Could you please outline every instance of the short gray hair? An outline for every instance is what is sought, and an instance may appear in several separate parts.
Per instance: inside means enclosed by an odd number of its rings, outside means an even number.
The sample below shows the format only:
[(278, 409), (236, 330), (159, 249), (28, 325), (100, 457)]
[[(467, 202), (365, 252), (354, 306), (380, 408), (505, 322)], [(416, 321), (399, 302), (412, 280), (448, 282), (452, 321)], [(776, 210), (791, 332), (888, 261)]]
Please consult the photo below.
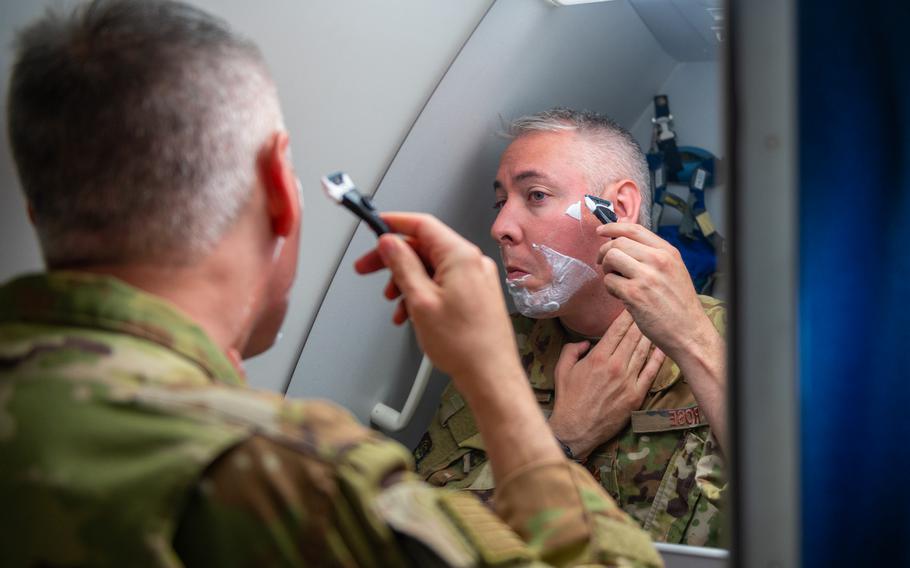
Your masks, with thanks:
[(650, 183), (650, 174), (645, 156), (640, 146), (630, 132), (605, 115), (589, 111), (579, 111), (558, 107), (546, 111), (518, 118), (509, 125), (508, 134), (515, 138), (534, 132), (549, 132), (576, 131), (588, 141), (591, 152), (584, 160), (587, 179), (593, 190), (599, 193), (605, 185), (625, 179), (630, 179), (637, 185), (642, 198), (638, 223), (651, 229), (651, 209), (652, 193)]
[(45, 259), (50, 268), (149, 261), (184, 264), (209, 251), (226, 233), (248, 201), (256, 181), (256, 153), (271, 133), (283, 127), (275, 87), (257, 46), (232, 32), (225, 23), (193, 7), (167, 0), (98, 0), (66, 13), (51, 10), (19, 34), (7, 101), (8, 133), (23, 190), (32, 208)]

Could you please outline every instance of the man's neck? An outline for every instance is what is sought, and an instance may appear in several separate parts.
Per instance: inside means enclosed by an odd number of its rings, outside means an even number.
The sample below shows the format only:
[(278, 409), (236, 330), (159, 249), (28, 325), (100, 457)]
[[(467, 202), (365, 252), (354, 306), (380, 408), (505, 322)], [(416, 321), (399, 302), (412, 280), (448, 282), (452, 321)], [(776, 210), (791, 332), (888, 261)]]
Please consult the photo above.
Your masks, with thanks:
[(582, 336), (596, 338), (602, 337), (610, 325), (624, 308), (622, 303), (617, 299), (609, 294), (601, 285), (590, 289), (582, 289), (573, 297), (568, 310), (559, 317), (561, 324), (568, 329)]
[(113, 276), (143, 291), (161, 298), (171, 303), (203, 329), (212, 340), (226, 353), (233, 349), (239, 350), (245, 342), (249, 327), (249, 319), (254, 311), (254, 305), (238, 306), (238, 298), (253, 298), (248, 290), (244, 290), (244, 280), (231, 273), (230, 267), (218, 266), (222, 263), (205, 262), (200, 265), (182, 266), (169, 266), (140, 264), (133, 265), (92, 266), (78, 269), (83, 271)]

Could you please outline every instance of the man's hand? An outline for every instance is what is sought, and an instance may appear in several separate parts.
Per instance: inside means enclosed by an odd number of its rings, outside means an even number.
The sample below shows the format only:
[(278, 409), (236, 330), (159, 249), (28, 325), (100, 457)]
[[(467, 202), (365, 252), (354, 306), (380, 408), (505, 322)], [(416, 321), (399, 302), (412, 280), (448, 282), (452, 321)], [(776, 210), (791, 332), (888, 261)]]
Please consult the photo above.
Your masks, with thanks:
[(393, 300), (400, 295), (404, 297), (393, 317), (399, 325), (409, 318), (414, 325), (419, 343), (436, 367), (449, 374), (458, 382), (482, 374), (489, 369), (500, 369), (518, 364), (514, 335), (498, 280), (498, 271), (494, 261), (483, 255), (478, 248), (432, 216), (417, 214), (384, 214), (383, 218), (393, 230), (406, 237), (408, 241), (394, 235), (382, 235), (376, 249), (358, 260), (354, 266), (359, 273), (370, 273), (387, 266), (392, 274), (392, 281), (386, 290), (386, 297)]
[(688, 272), (677, 249), (652, 232), (635, 223), (611, 223), (597, 228), (598, 235), (612, 239), (601, 246), (598, 259), (605, 275), (603, 281), (608, 291), (623, 302), (642, 332), (674, 360), (679, 351), (687, 348), (693, 337), (693, 331), (713, 330), (713, 325), (704, 313)]
[(687, 270), (677, 249), (646, 228), (634, 223), (611, 223), (597, 228), (598, 235), (612, 239), (601, 246), (598, 259), (605, 275), (603, 281), (607, 290), (622, 301), (641, 330), (681, 368), (722, 447), (726, 447), (725, 378), (726, 349), (724, 341), (704, 312)]
[(640, 408), (665, 358), (664, 354), (658, 349), (651, 350), (651, 341), (642, 334), (627, 311), (623, 311), (613, 322), (602, 339), (588, 352), (589, 342), (572, 343), (565, 345), (555, 369), (556, 395), (554, 409), (549, 422), (554, 434), (573, 451), (576, 457), (583, 459), (596, 447), (612, 438), (622, 430), (630, 420), (631, 412)]

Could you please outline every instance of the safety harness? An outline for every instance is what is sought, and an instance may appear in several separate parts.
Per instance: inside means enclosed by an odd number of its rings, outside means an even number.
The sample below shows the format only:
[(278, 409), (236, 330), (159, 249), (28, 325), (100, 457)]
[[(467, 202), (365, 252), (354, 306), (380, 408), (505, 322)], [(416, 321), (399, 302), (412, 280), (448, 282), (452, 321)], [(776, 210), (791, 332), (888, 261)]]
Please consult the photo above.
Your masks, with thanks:
[[(673, 116), (670, 112), (668, 96), (663, 95), (654, 96), (655, 117), (651, 120), (654, 126), (651, 146), (647, 159), (651, 175), (653, 202), (652, 218), (657, 233), (679, 249), (697, 291), (704, 294), (711, 294), (718, 276), (718, 256), (725, 254), (725, 241), (717, 231), (705, 204), (705, 190), (715, 184), (717, 159), (713, 154), (701, 148), (677, 145), (677, 136), (672, 127)], [(668, 205), (681, 213), (680, 225), (662, 225), (663, 212)], [(669, 184), (687, 185), (690, 190), (687, 200), (669, 190)]]

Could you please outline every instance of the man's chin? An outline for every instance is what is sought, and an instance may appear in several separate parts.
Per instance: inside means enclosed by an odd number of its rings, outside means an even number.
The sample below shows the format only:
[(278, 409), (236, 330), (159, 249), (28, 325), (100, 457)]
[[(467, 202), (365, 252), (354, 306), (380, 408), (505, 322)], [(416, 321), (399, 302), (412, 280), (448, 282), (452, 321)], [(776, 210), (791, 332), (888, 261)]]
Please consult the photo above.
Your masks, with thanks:
[(506, 286), (511, 289), (522, 289), (526, 290), (530, 293), (535, 293), (544, 288), (548, 285), (548, 282), (531, 274), (527, 274), (517, 278), (506, 278), (505, 281)]

